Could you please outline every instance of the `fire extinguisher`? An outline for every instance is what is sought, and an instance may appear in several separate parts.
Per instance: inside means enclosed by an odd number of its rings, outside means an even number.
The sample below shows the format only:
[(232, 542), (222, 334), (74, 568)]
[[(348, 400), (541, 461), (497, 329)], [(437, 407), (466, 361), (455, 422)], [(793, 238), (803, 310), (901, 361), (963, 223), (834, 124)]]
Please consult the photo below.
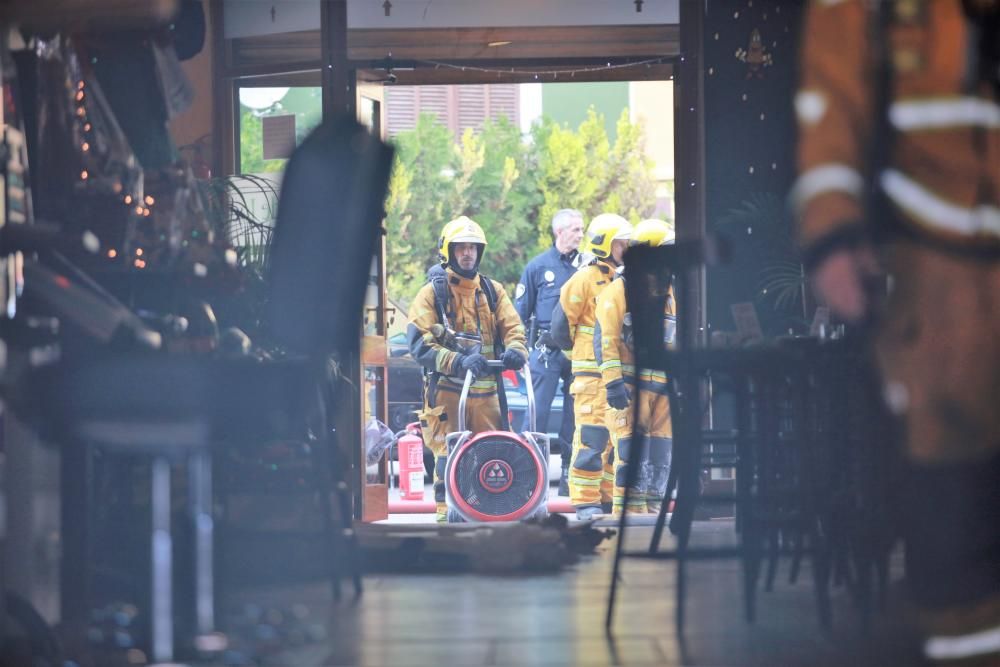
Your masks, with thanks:
[(423, 500), (424, 492), (424, 483), (423, 442), (419, 423), (415, 422), (407, 425), (405, 432), (397, 441), (397, 449), (399, 466), (400, 496), (401, 500)]

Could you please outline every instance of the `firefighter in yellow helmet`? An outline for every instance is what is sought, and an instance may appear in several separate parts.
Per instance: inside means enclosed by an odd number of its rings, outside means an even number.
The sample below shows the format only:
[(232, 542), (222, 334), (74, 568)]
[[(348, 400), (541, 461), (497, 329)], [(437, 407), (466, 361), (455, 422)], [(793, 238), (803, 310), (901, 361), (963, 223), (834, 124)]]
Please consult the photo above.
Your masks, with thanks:
[[(888, 404), (905, 427), (905, 490), (901, 518), (906, 548), (908, 585), (926, 632), (924, 656), (935, 664), (1000, 665), (1000, 526), (996, 514), (1000, 485), (1000, 310), (997, 306), (1000, 289), (1000, 0), (911, 0), (892, 2), (812, 2), (804, 24), (802, 78), (795, 102), (799, 125), (799, 178), (793, 190), (804, 257), (819, 296), (837, 316), (853, 322), (876, 314), (875, 346)], [(894, 287), (884, 308), (871, 309), (870, 283), (881, 259)], [(872, 238), (886, 242), (876, 254)]]
[(471, 370), (474, 375), (467, 402), (467, 426), (473, 433), (501, 429), (502, 422), (497, 392), (497, 374), (487, 369), (487, 359), (502, 359), (505, 369), (521, 369), (528, 357), (524, 327), (510, 299), (501, 284), (479, 273), (478, 269), (487, 242), (481, 226), (463, 215), (444, 226), (439, 243), (440, 264), (429, 271), (429, 282), (421, 288), (411, 305), (407, 336), (411, 356), (425, 369), (424, 406), (419, 416), (425, 443), (435, 455), (434, 493), (438, 521), (447, 521), (444, 480), (447, 452), (445, 440), (447, 433), (457, 430), (459, 397), (467, 371)]
[[(595, 342), (598, 346), (598, 360), (607, 402), (607, 422), (615, 452), (614, 467), (613, 511), (639, 514), (658, 511), (665, 494), (669, 475), (672, 447), (672, 432), (666, 373), (660, 371), (639, 368), (637, 388), (630, 315), (627, 308), (624, 275), (620, 275), (597, 297)], [(674, 243), (673, 229), (664, 220), (648, 219), (639, 223), (633, 230), (630, 245), (642, 244), (656, 246)], [(664, 318), (665, 343), (671, 344), (676, 326), (676, 311), (672, 291), (666, 295)], [(626, 467), (631, 455), (641, 458), (638, 478), (629, 495), (629, 508), (624, 507)], [(639, 401), (639, 421), (633, 430), (633, 399)]]
[(560, 293), (560, 304), (569, 328), (569, 338), (572, 342), (571, 363), (574, 378), (570, 388), (574, 401), (575, 426), (569, 475), (570, 498), (579, 519), (589, 519), (610, 510), (613, 484), (611, 465), (613, 453), (605, 418), (606, 401), (594, 347), (595, 306), (598, 295), (609, 285), (622, 261), (632, 230), (630, 223), (619, 215), (607, 213), (595, 216), (588, 227), (585, 237), (585, 248), (593, 257), (592, 261), (578, 270), (563, 286)]

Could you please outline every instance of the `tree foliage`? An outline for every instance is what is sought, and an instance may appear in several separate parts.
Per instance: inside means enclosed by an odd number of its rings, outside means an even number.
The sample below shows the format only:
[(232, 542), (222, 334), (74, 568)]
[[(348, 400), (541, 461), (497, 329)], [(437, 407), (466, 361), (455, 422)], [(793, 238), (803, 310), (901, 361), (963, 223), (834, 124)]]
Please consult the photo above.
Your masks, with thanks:
[(390, 295), (405, 306), (424, 282), (426, 270), (437, 260), (438, 235), (444, 223), (461, 215), (470, 216), (482, 226), (489, 242), (482, 263), (482, 272), (510, 287), (517, 281), (527, 260), (551, 244), (551, 217), (560, 208), (575, 208), (583, 211), (587, 219), (603, 212), (617, 212), (635, 222), (654, 213), (656, 203), (651, 161), (644, 155), (642, 126), (630, 122), (627, 108), (617, 121), (617, 138), (612, 145), (604, 128), (604, 119), (591, 108), (578, 129), (565, 127), (545, 117), (535, 124), (527, 138), (505, 117), (485, 122), (480, 132), (466, 131), (458, 140), (430, 114), (421, 114), (414, 129), (395, 136), (397, 152), (386, 203), (388, 286)]

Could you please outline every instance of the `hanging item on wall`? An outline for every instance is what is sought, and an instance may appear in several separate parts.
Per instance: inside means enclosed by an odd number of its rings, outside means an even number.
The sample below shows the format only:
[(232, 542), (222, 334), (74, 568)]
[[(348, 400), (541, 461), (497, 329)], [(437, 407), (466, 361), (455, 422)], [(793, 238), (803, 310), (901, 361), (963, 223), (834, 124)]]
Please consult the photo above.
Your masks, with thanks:
[(746, 76), (747, 80), (754, 77), (764, 79), (763, 69), (773, 64), (772, 54), (765, 49), (759, 29), (754, 28), (751, 33), (748, 49), (738, 48), (735, 53), (735, 57), (739, 60), (747, 64), (748, 68)]
[(285, 159), (289, 157), (296, 146), (296, 118), (294, 114), (279, 114), (279, 115), (262, 116), (262, 155), (264, 160), (277, 159)]

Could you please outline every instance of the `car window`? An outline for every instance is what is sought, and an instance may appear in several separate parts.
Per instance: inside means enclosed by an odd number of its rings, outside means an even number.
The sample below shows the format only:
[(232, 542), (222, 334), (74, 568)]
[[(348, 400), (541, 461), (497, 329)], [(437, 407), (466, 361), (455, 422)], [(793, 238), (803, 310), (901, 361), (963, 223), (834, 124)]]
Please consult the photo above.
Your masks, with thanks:
[(405, 333), (399, 332), (390, 337), (387, 342), (390, 357), (401, 357), (409, 355), (409, 349), (406, 340)]

